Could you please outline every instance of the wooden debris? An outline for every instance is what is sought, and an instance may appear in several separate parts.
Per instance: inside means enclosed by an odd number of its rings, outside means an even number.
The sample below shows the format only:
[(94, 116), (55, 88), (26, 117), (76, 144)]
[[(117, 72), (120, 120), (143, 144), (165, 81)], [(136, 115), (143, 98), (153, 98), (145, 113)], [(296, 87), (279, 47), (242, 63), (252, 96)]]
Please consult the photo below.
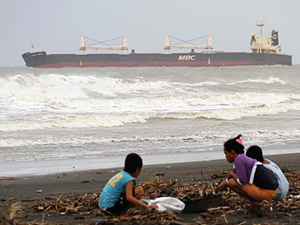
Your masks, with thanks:
[[(43, 218), (52, 215), (60, 216), (67, 215), (74, 215), (75, 220), (82, 220), (91, 217), (99, 217), (106, 224), (164, 224), (168, 225), (175, 224), (185, 224), (181, 216), (170, 212), (166, 212), (150, 211), (137, 208), (132, 208), (127, 216), (121, 217), (111, 217), (103, 215), (99, 208), (98, 203), (100, 192), (90, 194), (86, 193), (82, 195), (63, 195), (56, 198), (46, 197), (39, 199), (24, 201), (19, 204), (10, 205), (7, 201), (4, 207), (0, 206), (0, 224), (10, 224), (14, 223), (20, 225), (30, 224), (33, 225), (39, 225), (43, 224), (36, 221), (26, 222), (23, 221), (27, 214), (42, 214)], [(157, 175), (153, 182), (145, 182), (141, 184), (145, 191), (147, 197), (151, 199), (164, 196), (169, 196), (178, 198), (182, 200), (192, 200), (202, 198), (207, 196), (216, 195), (213, 191), (214, 181), (211, 180), (204, 183), (192, 181), (170, 181), (172, 180), (165, 181), (161, 180), (164, 176), (156, 174)], [(222, 192), (222, 205), (208, 209), (207, 212), (199, 213), (199, 217), (193, 220), (192, 224), (244, 224), (247, 222), (242, 220), (237, 223), (230, 223), (230, 215), (235, 214), (248, 214), (250, 207), (249, 201), (233, 192), (227, 189)], [(300, 198), (293, 197), (300, 194), (300, 172), (287, 171), (285, 174), (290, 184), (290, 189), (287, 198), (282, 201), (264, 201), (260, 204), (265, 210), (265, 212), (282, 212), (286, 214), (300, 211)], [(211, 176), (217, 179), (226, 175), (227, 171), (222, 172)], [(23, 207), (23, 204), (30, 204), (30, 207)], [(96, 224), (97, 221), (91, 221), (91, 224)]]

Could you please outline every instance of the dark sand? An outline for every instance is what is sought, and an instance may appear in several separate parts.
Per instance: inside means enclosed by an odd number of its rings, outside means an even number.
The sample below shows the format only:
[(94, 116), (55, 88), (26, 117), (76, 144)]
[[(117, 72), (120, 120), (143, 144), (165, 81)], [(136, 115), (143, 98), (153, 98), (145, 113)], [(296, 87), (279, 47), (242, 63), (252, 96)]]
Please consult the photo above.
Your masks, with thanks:
[[(0, 213), (5, 211), (10, 207), (12, 203), (18, 202), (23, 207), (30, 207), (43, 198), (54, 197), (58, 198), (62, 196), (90, 194), (101, 191), (108, 179), (123, 168), (121, 167), (102, 170), (90, 171), (84, 171), (68, 173), (64, 173), (41, 176), (19, 177), (0, 177)], [(146, 166), (143, 168), (141, 176), (137, 178), (137, 182), (140, 183), (151, 180), (159, 173), (164, 180), (176, 180), (180, 181), (184, 180), (191, 181), (210, 181), (212, 176), (217, 173), (224, 170), (231, 170), (232, 166), (225, 160), (218, 160), (199, 162), (170, 164), (162, 165)], [(300, 224), (300, 209), (291, 212), (279, 213), (274, 212), (271, 218), (278, 218), (273, 220), (268, 217), (258, 218), (254, 218), (248, 214), (239, 215), (235, 214), (227, 216), (227, 222), (235, 225), (239, 221), (243, 221), (243, 224), (283, 224), (284, 221), (288, 221), (288, 224)], [(27, 215), (24, 220), (27, 224), (31, 221), (41, 221), (42, 217), (46, 224), (89, 224), (96, 219), (102, 219), (99, 217), (78, 219), (78, 215), (61, 215), (49, 216), (40, 214)], [(265, 157), (275, 162), (285, 171), (300, 172), (300, 154), (287, 154), (285, 155), (274, 155)], [(200, 215), (193, 214), (184, 217), (186, 222)]]

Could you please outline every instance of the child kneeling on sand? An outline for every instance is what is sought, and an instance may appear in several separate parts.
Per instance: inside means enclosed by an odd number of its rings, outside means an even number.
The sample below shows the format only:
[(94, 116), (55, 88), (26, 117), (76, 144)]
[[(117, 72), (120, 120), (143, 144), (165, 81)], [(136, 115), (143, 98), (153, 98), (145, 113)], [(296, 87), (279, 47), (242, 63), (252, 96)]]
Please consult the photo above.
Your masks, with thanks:
[(99, 205), (100, 208), (106, 215), (119, 216), (125, 213), (130, 207), (134, 205), (138, 205), (147, 208), (154, 209), (157, 207), (156, 204), (147, 205), (139, 200), (145, 195), (142, 186), (136, 186), (136, 182), (135, 177), (138, 177), (140, 175), (143, 164), (142, 159), (139, 155), (134, 153), (131, 153), (126, 156), (124, 170), (114, 176), (109, 180), (100, 194)]
[(273, 199), (276, 195), (278, 191), (278, 183), (276, 177), (266, 168), (261, 163), (254, 159), (247, 157), (244, 153), (244, 147), (242, 143), (241, 134), (235, 138), (230, 139), (224, 143), (224, 151), (226, 158), (229, 163), (234, 163), (234, 169), (230, 172), (230, 176), (226, 180), (222, 182), (215, 188), (215, 192), (228, 186), (232, 190), (242, 196), (250, 200), (251, 204), (255, 202), (260, 202), (264, 200), (269, 200)]

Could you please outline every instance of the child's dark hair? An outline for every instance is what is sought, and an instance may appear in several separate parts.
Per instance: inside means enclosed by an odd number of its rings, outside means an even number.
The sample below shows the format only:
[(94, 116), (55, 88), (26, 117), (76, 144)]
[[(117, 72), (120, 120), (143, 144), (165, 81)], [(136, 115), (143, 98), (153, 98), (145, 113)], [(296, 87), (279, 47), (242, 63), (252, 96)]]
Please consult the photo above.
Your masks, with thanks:
[(127, 155), (125, 161), (124, 171), (128, 172), (129, 173), (134, 173), (138, 167), (139, 170), (140, 169), (142, 168), (143, 164), (142, 159), (138, 154), (134, 153), (131, 153)]
[(232, 139), (227, 140), (224, 144), (224, 148), (227, 152), (231, 152), (231, 150), (233, 150), (238, 154), (243, 154), (244, 152), (244, 146), (242, 145), (242, 141), (241, 136), (243, 135), (238, 135), (238, 136)]
[(262, 150), (259, 146), (253, 145), (254, 146), (250, 146), (247, 151), (246, 154), (248, 157), (258, 160), (256, 161), (263, 162), (264, 160)]

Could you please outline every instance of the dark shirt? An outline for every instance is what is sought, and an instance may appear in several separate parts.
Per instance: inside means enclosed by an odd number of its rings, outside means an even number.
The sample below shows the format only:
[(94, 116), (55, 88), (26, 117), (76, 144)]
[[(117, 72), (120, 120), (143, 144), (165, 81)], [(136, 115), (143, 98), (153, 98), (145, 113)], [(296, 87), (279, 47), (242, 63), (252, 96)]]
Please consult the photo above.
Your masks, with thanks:
[(265, 189), (276, 190), (278, 187), (278, 182), (276, 178), (272, 172), (262, 165), (258, 165), (256, 169), (256, 170), (253, 183), (254, 184), (259, 187)]

